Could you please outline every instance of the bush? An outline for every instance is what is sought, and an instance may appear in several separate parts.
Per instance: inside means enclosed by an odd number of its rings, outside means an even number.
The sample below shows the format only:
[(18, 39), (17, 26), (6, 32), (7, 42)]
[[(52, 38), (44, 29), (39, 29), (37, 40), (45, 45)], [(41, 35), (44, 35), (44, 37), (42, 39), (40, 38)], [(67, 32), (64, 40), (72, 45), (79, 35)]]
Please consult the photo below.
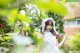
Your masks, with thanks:
[(74, 50), (80, 50), (80, 33), (76, 33), (72, 38), (70, 42), (70, 48)]

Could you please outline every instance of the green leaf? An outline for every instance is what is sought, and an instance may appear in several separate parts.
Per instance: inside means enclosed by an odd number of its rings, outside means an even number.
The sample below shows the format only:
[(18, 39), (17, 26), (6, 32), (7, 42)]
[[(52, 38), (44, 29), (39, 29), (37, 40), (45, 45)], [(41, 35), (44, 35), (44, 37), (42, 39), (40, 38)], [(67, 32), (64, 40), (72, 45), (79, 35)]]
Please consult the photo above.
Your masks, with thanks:
[(6, 8), (15, 1), (17, 0), (0, 0), (0, 8)]
[(17, 18), (22, 21), (24, 21), (30, 23), (33, 21), (25, 15), (19, 13)]
[(50, 0), (50, 2), (45, 2), (47, 1), (43, 2), (36, 1), (36, 3), (39, 7), (40, 8), (44, 8), (42, 9), (47, 10), (60, 15), (66, 15), (68, 12), (64, 5), (60, 4), (61, 3), (51, 2), (53, 0)]
[(8, 14), (8, 10), (6, 9), (0, 9), (0, 15), (2, 15), (7, 16)]
[(11, 37), (10, 36), (9, 36), (2, 37), (6, 40), (11, 40)]
[(8, 23), (14, 23), (17, 19), (18, 10), (16, 9), (12, 9), (9, 14), (8, 17)]

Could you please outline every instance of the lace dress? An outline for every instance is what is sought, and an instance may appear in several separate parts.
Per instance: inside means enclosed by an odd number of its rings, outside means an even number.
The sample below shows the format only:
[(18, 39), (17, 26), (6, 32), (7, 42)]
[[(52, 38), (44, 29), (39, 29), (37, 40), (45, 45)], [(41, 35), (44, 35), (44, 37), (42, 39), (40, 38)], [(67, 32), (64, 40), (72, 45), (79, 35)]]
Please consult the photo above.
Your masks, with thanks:
[(44, 45), (43, 52), (41, 53), (61, 53), (61, 52), (57, 46), (56, 47), (57, 41), (56, 36), (53, 36), (51, 32), (46, 31), (44, 34), (44, 41), (45, 47)]

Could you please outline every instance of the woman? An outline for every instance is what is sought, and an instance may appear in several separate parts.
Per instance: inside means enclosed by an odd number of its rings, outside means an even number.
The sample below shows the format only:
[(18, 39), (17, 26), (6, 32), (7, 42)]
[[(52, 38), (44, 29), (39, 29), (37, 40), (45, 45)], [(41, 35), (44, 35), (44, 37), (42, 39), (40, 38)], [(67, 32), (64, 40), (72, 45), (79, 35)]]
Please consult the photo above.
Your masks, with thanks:
[(47, 18), (43, 20), (42, 25), (42, 31), (44, 34), (44, 38), (43, 36), (45, 46), (44, 47), (41, 52), (42, 53), (61, 53), (61, 51), (59, 49), (62, 45), (64, 42), (66, 38), (66, 37), (65, 35), (60, 43), (58, 43), (57, 36), (58, 36), (60, 35), (56, 32), (55, 27), (55, 23), (52, 18)]

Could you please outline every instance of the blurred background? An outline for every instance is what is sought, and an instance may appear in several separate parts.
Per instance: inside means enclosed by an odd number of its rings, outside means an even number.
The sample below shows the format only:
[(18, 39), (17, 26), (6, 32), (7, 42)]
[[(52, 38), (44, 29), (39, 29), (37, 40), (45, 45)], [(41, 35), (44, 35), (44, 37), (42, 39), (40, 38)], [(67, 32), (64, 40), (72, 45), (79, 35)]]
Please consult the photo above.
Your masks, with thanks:
[[(42, 36), (41, 31), (41, 29), (40, 31), (41, 27), (42, 19), (47, 18), (48, 18), (52, 17), (56, 23), (55, 26), (56, 24), (56, 29), (59, 34), (67, 35), (67, 38), (62, 47), (60, 48), (63, 52), (64, 53), (68, 53), (75, 52), (73, 53), (80, 52), (79, 49), (80, 51), (80, 11), (79, 13), (80, 9), (80, 2), (77, 0), (78, 1), (66, 0), (0, 0), (0, 53), (10, 53), (10, 49), (15, 45), (13, 41), (12, 36), (13, 36), (16, 34), (14, 33), (21, 32), (22, 29), (29, 34), (27, 35), (30, 36), (34, 42), (34, 44), (36, 47), (35, 51), (38, 48), (44, 47), (42, 46), (43, 44), (43, 40), (41, 34)], [(62, 38), (61, 37), (59, 41), (61, 41)], [(37, 53), (39, 52), (34, 52)]]

